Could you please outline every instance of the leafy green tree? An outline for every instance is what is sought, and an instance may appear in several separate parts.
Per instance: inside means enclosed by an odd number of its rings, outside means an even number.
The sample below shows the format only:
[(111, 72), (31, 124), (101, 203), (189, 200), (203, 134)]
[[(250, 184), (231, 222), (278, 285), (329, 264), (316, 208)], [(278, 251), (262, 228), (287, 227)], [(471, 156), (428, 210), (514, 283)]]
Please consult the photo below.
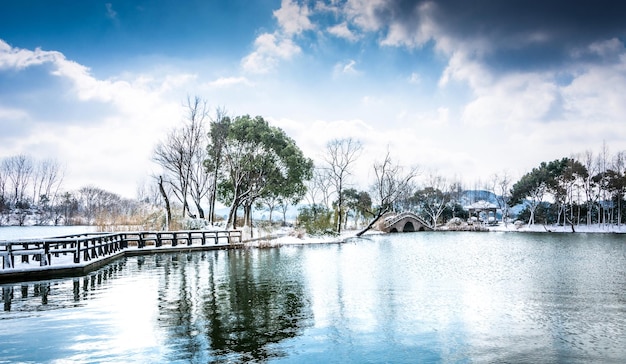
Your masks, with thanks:
[(417, 204), (418, 212), (426, 218), (432, 220), (432, 226), (435, 230), (440, 217), (447, 205), (450, 199), (449, 194), (435, 187), (429, 186), (415, 192), (414, 198)]
[(606, 173), (607, 177), (608, 185), (609, 192), (611, 193), (613, 203), (616, 207), (617, 212), (617, 216), (616, 218), (618, 226), (621, 225), (622, 219), (622, 208), (624, 200), (624, 196), (626, 193), (626, 174), (620, 172), (612, 169), (608, 169)]
[(370, 195), (367, 191), (360, 191), (358, 197), (358, 202), (356, 208), (356, 213), (359, 218), (364, 219), (366, 215), (371, 214), (372, 206), (372, 199)]
[(209, 142), (207, 149), (208, 158), (203, 162), (207, 173), (211, 174), (212, 180), (210, 187), (210, 200), (208, 218), (209, 216), (209, 223), (213, 224), (215, 220), (215, 207), (217, 199), (218, 185), (220, 175), (220, 171), (222, 167), (224, 151), (226, 144), (226, 140), (230, 126), (231, 120), (222, 109), (217, 109), (216, 116), (210, 123), (209, 138)]
[(289, 199), (301, 199), (306, 192), (305, 181), (312, 177), (313, 161), (303, 156), (302, 152), (291, 138), (286, 135), (282, 129), (272, 126), (260, 116), (252, 118), (248, 115), (235, 117), (229, 126), (222, 155), (223, 160), (224, 174), (220, 184), (221, 188), (221, 195), (225, 202), (230, 204), (229, 214), (227, 224), (235, 228), (237, 219), (237, 210), (243, 206), (245, 224), (251, 224), (251, 209), (256, 200), (264, 196), (268, 196), (272, 194)]
[(368, 192), (364, 191), (359, 191), (354, 188), (349, 188), (344, 191), (344, 207), (345, 205), (344, 214), (344, 229), (347, 229), (348, 219), (351, 215), (353, 218), (355, 228), (358, 224), (358, 221), (367, 214), (371, 214), (371, 209), (372, 201)]
[(63, 220), (64, 225), (71, 225), (74, 223), (73, 218), (77, 213), (79, 209), (79, 202), (77, 198), (69, 192), (66, 192), (62, 194), (59, 202), (55, 208), (56, 215), (55, 220), (55, 225), (58, 225), (59, 220)]
[(344, 203), (345, 207), (344, 212), (345, 216), (344, 217), (344, 229), (347, 229), (348, 218), (351, 214), (355, 218), (354, 220), (356, 226), (356, 221), (358, 212), (357, 211), (359, 199), (359, 192), (354, 188), (349, 188), (344, 191)]
[(586, 168), (578, 161), (572, 158), (565, 158), (551, 162), (547, 164), (550, 181), (550, 190), (553, 194), (555, 202), (557, 205), (557, 224), (562, 220), (564, 225), (568, 221), (573, 230), (574, 220), (573, 216), (574, 210), (574, 190), (577, 185), (582, 183), (587, 173)]
[[(544, 198), (549, 194), (553, 195), (556, 206), (556, 223), (562, 219), (567, 220), (568, 210), (572, 214), (571, 209), (573, 198), (573, 190), (574, 186), (577, 181), (583, 182), (586, 179), (587, 171), (584, 165), (577, 161), (571, 158), (563, 158), (547, 162), (543, 162), (537, 167), (530, 172), (524, 175), (518, 182), (514, 184), (511, 193), (511, 201), (515, 204), (523, 202), (528, 210), (529, 214), (528, 224), (531, 225), (535, 223), (536, 211), (539, 206), (544, 202)], [(573, 223), (571, 218), (569, 221), (573, 228)]]
[(445, 207), (440, 217), (444, 222), (446, 222), (454, 218), (459, 218), (465, 220), (469, 218), (469, 212), (463, 208), (463, 206), (458, 203), (450, 201)]
[(542, 162), (540, 166), (527, 173), (517, 182), (513, 185), (511, 193), (511, 204), (514, 205), (522, 203), (528, 208), (529, 214), (528, 225), (531, 225), (535, 223), (535, 213), (537, 208), (543, 200), (548, 190), (548, 173), (546, 163)]

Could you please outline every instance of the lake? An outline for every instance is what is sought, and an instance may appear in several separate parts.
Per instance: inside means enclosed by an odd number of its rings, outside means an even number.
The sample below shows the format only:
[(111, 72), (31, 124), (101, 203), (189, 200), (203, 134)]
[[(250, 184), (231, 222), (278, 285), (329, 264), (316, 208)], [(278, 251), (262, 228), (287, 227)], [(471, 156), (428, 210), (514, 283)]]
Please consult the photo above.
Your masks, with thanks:
[(284, 246), (279, 248), (161, 254), (123, 258), (83, 277), (3, 285), (0, 318), (0, 362), (148, 362), (395, 363), (497, 363), (623, 363), (626, 358), (626, 234), (585, 234), (425, 232), (378, 236), (343, 244)]

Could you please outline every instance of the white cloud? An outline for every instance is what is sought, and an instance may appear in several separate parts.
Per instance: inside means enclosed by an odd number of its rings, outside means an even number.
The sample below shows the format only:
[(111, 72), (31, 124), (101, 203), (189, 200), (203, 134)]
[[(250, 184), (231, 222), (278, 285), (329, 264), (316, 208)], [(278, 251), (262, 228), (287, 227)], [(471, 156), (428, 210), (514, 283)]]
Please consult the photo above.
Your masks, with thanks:
[(113, 8), (112, 4), (110, 3), (105, 3), (107, 17), (108, 17), (111, 19), (117, 19), (117, 13)]
[[(195, 74), (181, 73), (183, 74), (167, 74), (163, 80), (156, 80), (158, 86), (155, 90), (159, 93), (164, 93), (173, 90), (178, 89), (196, 80), (198, 76)], [(133, 87), (141, 85), (135, 81), (133, 83)]]
[(421, 81), (421, 77), (418, 73), (414, 72), (409, 76), (407, 81), (411, 84), (419, 84)]
[(375, 31), (380, 29), (383, 25), (377, 15), (378, 10), (386, 4), (386, 0), (348, 0), (345, 5), (344, 10), (347, 18), (357, 26), (366, 31)]
[(238, 85), (252, 86), (253, 84), (245, 77), (221, 77), (213, 81), (209, 82), (209, 86), (216, 87), (229, 87), (233, 86)]
[(474, 126), (484, 126), (498, 124), (516, 124), (536, 122), (541, 122), (549, 112), (558, 96), (558, 88), (551, 79), (549, 75), (525, 73), (505, 76), (496, 80), (491, 84), (473, 89), (477, 97), (466, 105), (463, 114), (463, 121)]
[[(431, 122), (420, 124), (413, 122), (399, 128), (389, 128), (360, 119), (326, 120), (309, 121), (288, 119), (273, 120), (273, 122), (293, 138), (307, 156), (313, 159), (317, 165), (323, 165), (323, 155), (326, 143), (331, 140), (350, 137), (362, 142), (364, 149), (354, 165), (354, 172), (350, 180), (350, 184), (367, 191), (374, 179), (372, 166), (376, 162), (382, 160), (388, 149), (395, 161), (404, 166), (418, 166), (422, 170), (432, 169), (440, 171), (444, 175), (451, 176), (455, 173), (460, 173), (472, 179), (476, 174), (485, 173), (485, 167), (492, 166), (479, 163), (484, 154), (473, 155), (471, 150), (459, 150), (453, 147), (457, 145), (452, 136), (449, 143), (440, 143), (439, 139), (433, 137), (430, 127), (443, 124), (443, 121), (434, 120)], [(443, 120), (448, 118), (446, 108), (441, 108), (433, 115), (420, 117), (428, 118), (433, 117)], [(493, 144), (485, 147), (492, 148)], [(315, 135), (324, 137), (311, 137)]]
[[(20, 125), (27, 137), (22, 138), (11, 146), (0, 146), (0, 155), (10, 155), (14, 153), (27, 153), (36, 158), (47, 158), (56, 157), (60, 162), (68, 165), (66, 189), (80, 188), (82, 184), (92, 184), (132, 198), (136, 188), (136, 183), (150, 173), (150, 156), (155, 144), (183, 115), (180, 98), (171, 101), (163, 97), (164, 90), (172, 90), (184, 84), (194, 76), (186, 74), (160, 76), (161, 80), (148, 76), (126, 75), (124, 79), (101, 80), (90, 74), (89, 68), (68, 59), (61, 53), (37, 50), (15, 49), (0, 40), (0, 68), (18, 70), (48, 64), (52, 75), (70, 81), (70, 89), (58, 90), (73, 98), (77, 104), (85, 101), (105, 103), (111, 108), (107, 115), (87, 114), (80, 116), (84, 122), (68, 124), (47, 124), (41, 127), (47, 120), (35, 120), (25, 111), (9, 108), (0, 108), (0, 119), (7, 118), (14, 121), (28, 118), (29, 123)], [(73, 110), (64, 110), (70, 115)], [(50, 151), (54, 151), (55, 155), (50, 155)]]
[(457, 51), (452, 54), (448, 61), (448, 64), (439, 81), (439, 87), (443, 87), (447, 86), (449, 82), (455, 80), (455, 81), (466, 82), (473, 89), (477, 89), (486, 87), (494, 82), (494, 77), (490, 71), (482, 64), (472, 59), (463, 51)]
[(244, 71), (252, 73), (266, 73), (274, 69), (280, 60), (288, 60), (301, 52), (300, 47), (295, 44), (292, 39), (286, 38), (276, 34), (264, 33), (257, 37), (255, 41), (255, 50), (243, 59), (241, 63)]
[(621, 41), (616, 38), (612, 38), (612, 39), (604, 41), (596, 42), (592, 43), (589, 47), (590, 51), (602, 57), (607, 57), (624, 53), (624, 45)]
[(2, 107), (4, 106), (0, 105), (0, 120), (25, 120), (29, 118), (29, 116), (28, 112), (24, 110), (7, 107)]
[(306, 5), (300, 6), (291, 0), (282, 0), (281, 4), (281, 8), (273, 12), (280, 26), (286, 35), (297, 35), (304, 31), (314, 29), (314, 25), (310, 22), (309, 15), (310, 11)]
[(356, 60), (349, 60), (344, 62), (340, 62), (334, 65), (333, 72), (334, 77), (337, 77), (341, 75), (356, 75), (360, 74), (360, 71), (359, 71), (355, 68), (356, 64)]
[(20, 70), (35, 65), (39, 65), (50, 62), (54, 62), (58, 59), (62, 59), (64, 58), (61, 53), (52, 51), (44, 51), (38, 48), (33, 51), (11, 47), (8, 43), (1, 39), (0, 40), (0, 69), (15, 69)]
[(568, 120), (584, 120), (595, 123), (612, 123), (618, 125), (623, 125), (626, 112), (626, 52), (620, 56), (620, 63), (608, 66), (591, 66), (584, 72), (577, 75), (569, 85), (562, 87), (563, 106)]
[(348, 23), (344, 22), (331, 27), (330, 26), (327, 30), (329, 33), (339, 38), (345, 39), (351, 42), (356, 42), (359, 38), (356, 34), (349, 29), (347, 24)]
[(403, 45), (409, 47), (418, 47), (423, 45), (430, 40), (436, 37), (439, 32), (437, 25), (432, 19), (432, 13), (435, 7), (434, 3), (426, 2), (418, 6), (417, 13), (417, 17), (414, 28), (408, 28), (405, 24), (395, 21), (389, 23), (386, 37), (381, 41), (381, 45), (394, 46), (398, 46)]

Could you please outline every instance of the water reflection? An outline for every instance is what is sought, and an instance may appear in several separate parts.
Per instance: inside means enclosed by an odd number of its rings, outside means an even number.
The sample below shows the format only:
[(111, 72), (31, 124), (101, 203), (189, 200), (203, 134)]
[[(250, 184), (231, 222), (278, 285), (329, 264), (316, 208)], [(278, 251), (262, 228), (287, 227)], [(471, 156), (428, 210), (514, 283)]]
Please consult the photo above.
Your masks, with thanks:
[(242, 250), (230, 251), (225, 254), (193, 254), (173, 256), (158, 262), (164, 271), (159, 284), (159, 324), (167, 330), (169, 346), (173, 349), (167, 360), (194, 360), (206, 359), (208, 352), (217, 360), (239, 361), (243, 362), (263, 360), (286, 355), (286, 353), (271, 345), (300, 334), (307, 325), (310, 314), (306, 295), (302, 285), (302, 278), (299, 270), (293, 269), (298, 264), (283, 261), (278, 249), (264, 250)]
[[(40, 316), (44, 312), (57, 310), (43, 320), (55, 324), (69, 313), (68, 309), (84, 307), (82, 311), (72, 314), (72, 318), (93, 329), (94, 335), (64, 331), (76, 323), (66, 323), (49, 329), (67, 337), (72, 346), (57, 348), (59, 356), (78, 360), (86, 354), (103, 358), (114, 357), (123, 348), (130, 346), (140, 356), (158, 357), (166, 361), (206, 361), (213, 360), (234, 362), (263, 361), (288, 354), (276, 344), (300, 334), (311, 322), (309, 298), (302, 284), (303, 280), (299, 266), (300, 257), (282, 254), (279, 249), (243, 250), (166, 254), (122, 259), (84, 277), (1, 286), (5, 314), (0, 319), (7, 320)], [(5, 331), (0, 330), (0, 337), (16, 332), (10, 327)], [(100, 349), (107, 340), (114, 350)], [(112, 336), (105, 339), (108, 331)]]
[(69, 361), (114, 362), (407, 362), (593, 362), (620, 363), (626, 354), (626, 236), (501, 234), (466, 234), (422, 233), (375, 237), (369, 241), (339, 245), (285, 247), (278, 249), (217, 251), (152, 255), (122, 259), (84, 277), (1, 286), (4, 311), (0, 312), (0, 360), (23, 362)]
[[(125, 265), (125, 260), (119, 260), (97, 271), (85, 276), (68, 279), (49, 280), (15, 284), (8, 284), (2, 285), (2, 299), (4, 311), (18, 311), (22, 313), (26, 313), (35, 311), (52, 310), (80, 306), (82, 301), (90, 299), (94, 296), (94, 292), (109, 284), (112, 279), (122, 276)], [(19, 291), (19, 296), (14, 293)]]

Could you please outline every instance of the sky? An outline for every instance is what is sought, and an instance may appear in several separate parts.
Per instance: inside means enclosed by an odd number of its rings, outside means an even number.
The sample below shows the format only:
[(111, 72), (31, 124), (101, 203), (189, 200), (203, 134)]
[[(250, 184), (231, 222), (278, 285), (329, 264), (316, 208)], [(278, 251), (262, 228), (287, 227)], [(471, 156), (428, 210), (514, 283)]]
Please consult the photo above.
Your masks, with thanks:
[(143, 0), (23, 1), (0, 1), (0, 158), (26, 153), (36, 160), (53, 158), (65, 166), (64, 187), (70, 191), (89, 184), (132, 198), (140, 185), (148, 184), (160, 168), (151, 161), (156, 144), (185, 119), (184, 100), (198, 95), (214, 110), (222, 108), (230, 115), (259, 115), (291, 136), (307, 156), (320, 164), (328, 140), (351, 137), (362, 142), (363, 150), (354, 168), (354, 184), (365, 190), (373, 180), (372, 165), (382, 160), (388, 150), (393, 159), (404, 166), (419, 166), (424, 175), (434, 173), (471, 184), (505, 172), (517, 179), (540, 163), (590, 150), (598, 152), (605, 142), (611, 152), (626, 150), (626, 3), (620, 1), (488, 0), (469, 1), (351, 0), (300, 1), (288, 0), (221, 0), (205, 1)]

